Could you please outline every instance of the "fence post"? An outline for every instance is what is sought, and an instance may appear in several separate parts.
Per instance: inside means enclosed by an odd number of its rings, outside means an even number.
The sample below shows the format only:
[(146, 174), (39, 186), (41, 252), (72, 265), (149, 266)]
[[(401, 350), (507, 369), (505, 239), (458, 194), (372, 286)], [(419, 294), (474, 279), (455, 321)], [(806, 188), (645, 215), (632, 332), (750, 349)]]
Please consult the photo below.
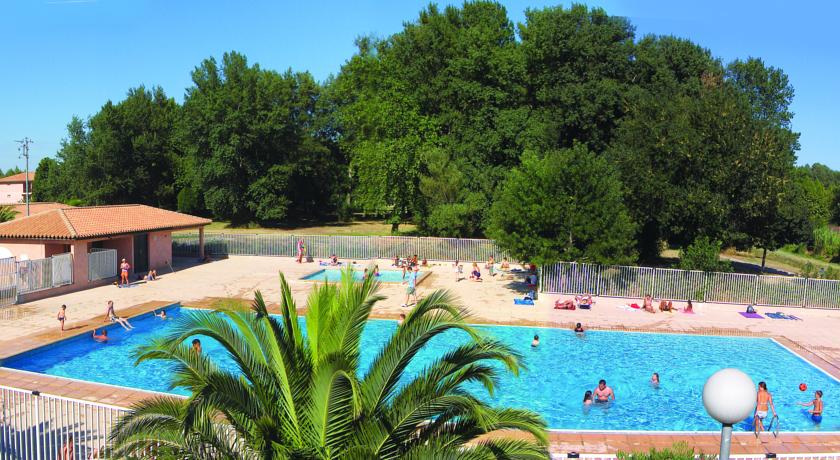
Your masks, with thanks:
[(40, 392), (34, 389), (31, 393), (34, 405), (35, 431), (35, 444), (34, 448), (36, 455), (36, 459), (39, 460), (41, 459), (41, 423), (39, 405), (39, 400)]
[(807, 299), (808, 287), (810, 279), (811, 278), (803, 277), (803, 281), (804, 285), (803, 288), (802, 307), (805, 308), (807, 307)]
[(759, 283), (759, 279), (761, 276), (760, 274), (755, 276), (754, 281), (754, 286), (753, 293), (752, 302), (751, 302), (753, 305), (757, 303), (758, 290), (760, 282)]

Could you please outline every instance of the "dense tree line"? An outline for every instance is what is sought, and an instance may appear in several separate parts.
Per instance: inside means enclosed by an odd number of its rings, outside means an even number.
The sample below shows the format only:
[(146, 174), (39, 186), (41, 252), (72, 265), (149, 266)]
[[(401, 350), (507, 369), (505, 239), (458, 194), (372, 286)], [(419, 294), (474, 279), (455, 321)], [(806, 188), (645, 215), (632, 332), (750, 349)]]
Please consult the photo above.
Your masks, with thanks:
[(629, 21), (583, 5), (527, 10), (524, 23), (514, 25), (501, 5), (482, 1), (441, 9), (431, 5), (399, 32), (386, 38), (364, 36), (357, 39), (358, 51), (346, 61), (338, 74), (319, 84), (310, 74), (265, 70), (235, 52), (225, 54), (220, 63), (211, 57), (195, 68), (182, 105), (155, 88), (135, 88), (119, 103), (108, 102), (88, 120), (73, 119), (57, 157), (40, 162), (35, 199), (97, 203), (142, 202), (244, 224), (253, 221), (265, 224), (345, 216), (353, 210), (382, 215), (396, 228), (410, 220), (425, 234), (461, 237), (492, 236), (519, 257), (543, 261), (569, 259), (609, 263), (655, 258), (665, 243), (685, 248), (695, 240), (769, 249), (810, 239), (814, 228), (840, 217), (840, 174), (822, 166), (794, 167), (799, 135), (791, 130), (793, 88), (784, 72), (754, 57), (725, 64), (700, 45), (672, 36), (637, 36)]

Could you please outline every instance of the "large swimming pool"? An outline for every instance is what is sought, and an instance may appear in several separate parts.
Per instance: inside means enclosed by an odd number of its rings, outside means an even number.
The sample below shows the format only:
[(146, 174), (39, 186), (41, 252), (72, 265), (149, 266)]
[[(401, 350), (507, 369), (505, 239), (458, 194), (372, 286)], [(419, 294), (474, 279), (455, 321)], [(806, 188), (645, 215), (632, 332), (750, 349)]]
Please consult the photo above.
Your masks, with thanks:
[[(519, 350), (525, 357), (528, 368), (517, 377), (504, 373), (492, 402), (507, 406), (529, 408), (542, 414), (552, 429), (597, 430), (716, 431), (720, 427), (706, 415), (701, 399), (703, 382), (714, 372), (724, 367), (738, 367), (757, 381), (764, 380), (773, 394), (780, 417), (782, 431), (840, 431), (840, 383), (770, 339), (607, 332), (587, 332), (583, 339), (566, 330), (528, 327), (487, 326), (483, 330)], [(182, 394), (178, 389), (168, 390), (169, 370), (162, 362), (147, 362), (135, 367), (130, 356), (133, 349), (155, 337), (165, 334), (172, 323), (148, 315), (131, 321), (137, 328), (129, 333), (118, 327), (109, 328), (110, 343), (96, 343), (88, 336), (72, 338), (6, 360), (1, 364), (7, 367), (90, 381)], [(373, 320), (365, 329), (361, 346), (363, 351), (362, 368), (366, 369), (376, 352), (397, 327), (395, 321)], [(409, 374), (418, 373), (430, 359), (441, 355), (448, 346), (466, 338), (458, 332), (437, 339), (421, 352), (419, 358), (408, 369)], [(615, 389), (617, 401), (609, 405), (598, 405), (585, 409), (581, 403), (584, 392), (593, 388), (602, 377)], [(825, 410), (822, 425), (815, 425), (795, 403), (809, 400), (814, 389), (824, 390)], [(205, 354), (219, 356), (220, 347), (207, 339), (202, 341)], [(660, 373), (662, 384), (658, 389), (647, 384), (652, 372)], [(534, 333), (540, 335), (541, 345), (533, 350), (530, 345)], [(803, 393), (797, 389), (801, 382), (807, 383), (810, 391)], [(749, 419), (736, 428), (748, 431), (751, 427)], [(168, 311), (173, 318), (181, 312), (174, 307)]]

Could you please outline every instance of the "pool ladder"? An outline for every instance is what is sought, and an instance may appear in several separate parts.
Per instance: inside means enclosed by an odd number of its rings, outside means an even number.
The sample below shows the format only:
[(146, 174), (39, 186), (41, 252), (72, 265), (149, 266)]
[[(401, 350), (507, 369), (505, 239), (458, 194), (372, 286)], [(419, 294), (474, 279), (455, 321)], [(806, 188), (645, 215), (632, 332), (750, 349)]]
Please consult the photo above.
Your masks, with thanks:
[(775, 413), (773, 417), (772, 417), (770, 422), (766, 429), (766, 431), (771, 432), (773, 433), (774, 437), (778, 438), (779, 430), (779, 424), (780, 424), (778, 415), (776, 414)]

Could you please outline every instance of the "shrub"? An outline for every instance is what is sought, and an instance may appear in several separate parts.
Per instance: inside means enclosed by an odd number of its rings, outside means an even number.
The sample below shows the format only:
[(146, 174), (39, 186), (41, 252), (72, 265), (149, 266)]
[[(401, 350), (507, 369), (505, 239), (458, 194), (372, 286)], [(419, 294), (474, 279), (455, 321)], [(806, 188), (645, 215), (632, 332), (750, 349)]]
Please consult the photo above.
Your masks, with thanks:
[(721, 242), (716, 240), (712, 240), (706, 236), (701, 236), (694, 240), (691, 244), (680, 251), (680, 257), (679, 268), (686, 270), (700, 270), (709, 272), (714, 271), (728, 272), (732, 271), (731, 263), (727, 261), (721, 261), (719, 257), (721, 250)]
[(831, 259), (834, 259), (840, 256), (840, 232), (833, 230), (827, 226), (822, 226), (814, 230), (814, 253), (818, 255)]
[(677, 442), (672, 447), (659, 450), (654, 448), (647, 452), (636, 452), (632, 453), (618, 452), (616, 457), (620, 460), (708, 460), (716, 458), (717, 456), (700, 454), (696, 455), (693, 449), (683, 442)]

